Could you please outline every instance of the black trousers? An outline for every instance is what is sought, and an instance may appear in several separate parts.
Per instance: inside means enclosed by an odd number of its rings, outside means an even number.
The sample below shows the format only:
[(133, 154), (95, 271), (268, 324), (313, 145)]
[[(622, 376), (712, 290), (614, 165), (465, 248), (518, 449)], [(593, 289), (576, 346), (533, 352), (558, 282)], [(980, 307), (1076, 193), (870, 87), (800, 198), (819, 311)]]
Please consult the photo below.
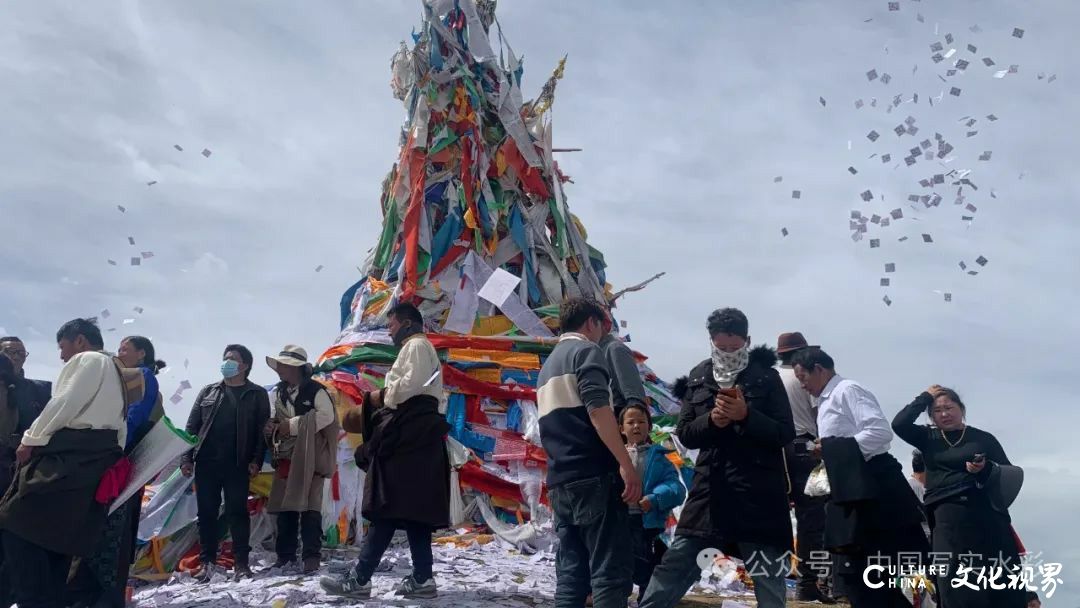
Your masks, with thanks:
[[(14, 478), (16, 468), (15, 463), (14, 449), (7, 447), (0, 447), (0, 496), (6, 493)], [(13, 602), (11, 594), (11, 587), (8, 574), (8, 570), (4, 564), (4, 552), (2, 547), (3, 535), (0, 535), (0, 608), (8, 608)]]
[(621, 499), (623, 484), (618, 475), (609, 473), (596, 477), (573, 481), (549, 489), (549, 496), (555, 524), (555, 530), (560, 542), (556, 558), (556, 575), (555, 608), (581, 608), (591, 588), (593, 595), (593, 605), (597, 608), (625, 608), (633, 583), (634, 556), (633, 537), (630, 532), (628, 509)]
[[(988, 579), (1000, 568), (997, 583), (1007, 583), (1013, 568), (1020, 568), (1020, 556), (1008, 519), (994, 510), (979, 492), (972, 493), (933, 507), (932, 551), (936, 554), (950, 554), (947, 575), (937, 577), (937, 586), (941, 608), (1013, 608), (1025, 605), (1025, 591), (1021, 589), (987, 589), (976, 583), (980, 573), (984, 568)], [(955, 578), (964, 579), (978, 590), (966, 585), (952, 586)], [(961, 574), (959, 568), (962, 563), (972, 571)]]
[(198, 516), (199, 537), (201, 547), (200, 560), (205, 566), (216, 562), (219, 542), (221, 535), (219, 528), (219, 515), (224, 494), (224, 517), (227, 522), (232, 537), (234, 556), (238, 559), (245, 559), (249, 556), (250, 519), (247, 507), (250, 478), (245, 467), (241, 468), (231, 463), (197, 462), (194, 470)]
[(378, 520), (372, 522), (367, 534), (364, 538), (359, 557), (355, 569), (358, 581), (365, 582), (370, 580), (392, 540), (397, 529), (404, 529), (407, 535), (412, 559), (413, 575), (416, 581), (422, 583), (432, 578), (433, 574), (432, 530), (430, 526), (409, 522), (402, 522), (390, 520)]
[[(798, 559), (798, 588), (803, 589), (816, 589), (818, 575), (811, 563), (822, 562), (821, 557), (824, 550), (825, 514), (825, 507), (829, 497), (810, 497), (805, 494), (805, 488), (809, 474), (822, 461), (808, 453), (795, 453), (793, 442), (785, 447), (785, 456), (792, 486), (790, 498), (794, 504), (795, 514), (797, 522), (796, 555)], [(796, 438), (796, 442), (805, 443), (810, 437), (804, 435)], [(820, 567), (824, 569), (830, 567), (832, 561), (827, 561)]]
[(321, 556), (322, 530), (321, 511), (307, 511), (301, 512), (288, 511), (276, 513), (276, 520), (277, 524), (275, 546), (277, 555), (280, 560), (295, 561), (298, 547), (298, 531), (301, 538), (303, 550), (301, 555), (304, 559)]
[(70, 564), (70, 557), (50, 551), (9, 532), (3, 532), (3, 546), (5, 557), (5, 568), (8, 573), (11, 586), (11, 599), (21, 608), (61, 608), (66, 605), (65, 590)]
[(638, 600), (640, 602), (656, 567), (660, 563), (667, 546), (658, 540), (662, 529), (645, 529), (643, 523), (643, 516), (639, 514), (629, 514), (630, 532), (633, 540), (634, 550), (634, 562), (633, 583), (639, 587)]

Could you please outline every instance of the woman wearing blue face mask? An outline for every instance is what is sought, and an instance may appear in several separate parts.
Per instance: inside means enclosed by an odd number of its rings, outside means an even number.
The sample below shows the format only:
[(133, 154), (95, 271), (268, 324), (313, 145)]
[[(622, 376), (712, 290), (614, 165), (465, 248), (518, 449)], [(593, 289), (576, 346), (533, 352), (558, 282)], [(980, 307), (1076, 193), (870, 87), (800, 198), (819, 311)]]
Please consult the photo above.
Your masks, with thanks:
[(186, 426), (187, 432), (200, 438), (196, 447), (185, 455), (181, 467), (184, 476), (195, 475), (202, 570), (196, 573), (197, 578), (208, 581), (214, 572), (219, 539), (218, 516), (224, 494), (225, 513), (232, 537), (235, 560), (235, 576), (239, 578), (252, 575), (248, 560), (250, 525), (247, 504), (249, 480), (261, 470), (266, 452), (263, 429), (270, 416), (270, 405), (267, 391), (248, 379), (253, 359), (252, 353), (245, 346), (233, 344), (225, 348), (221, 367), (222, 381), (204, 387), (197, 396)]

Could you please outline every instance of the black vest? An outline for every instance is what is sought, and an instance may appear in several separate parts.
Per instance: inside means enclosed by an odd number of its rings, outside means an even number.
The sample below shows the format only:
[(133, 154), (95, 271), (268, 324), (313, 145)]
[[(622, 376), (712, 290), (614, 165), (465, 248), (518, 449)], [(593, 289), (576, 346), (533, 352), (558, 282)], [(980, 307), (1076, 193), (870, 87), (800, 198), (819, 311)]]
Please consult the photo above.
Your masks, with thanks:
[(294, 411), (295, 416), (303, 416), (314, 409), (314, 401), (317, 394), (320, 390), (326, 390), (323, 385), (313, 380), (309, 380), (301, 385), (297, 394), (295, 402), (291, 401), (287, 388), (279, 388), (278, 392), (283, 403), (292, 406)]

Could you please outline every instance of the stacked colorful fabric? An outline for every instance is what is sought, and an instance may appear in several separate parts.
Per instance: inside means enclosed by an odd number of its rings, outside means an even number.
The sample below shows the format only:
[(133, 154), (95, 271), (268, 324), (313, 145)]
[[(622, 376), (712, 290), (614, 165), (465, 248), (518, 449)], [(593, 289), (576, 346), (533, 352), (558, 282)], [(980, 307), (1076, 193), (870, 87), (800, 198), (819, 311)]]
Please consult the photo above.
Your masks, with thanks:
[[(403, 44), (391, 61), (393, 91), (408, 113), (401, 132), (399, 160), (385, 178), (380, 203), (384, 230), (365, 267), (366, 277), (348, 289), (341, 300), (341, 335), (318, 362), (324, 380), (359, 404), (363, 392), (379, 388), (396, 353), (386, 329), (388, 309), (400, 301), (416, 303), (427, 321), (428, 334), (443, 360), (442, 380), (448, 391), (446, 410), (453, 440), (469, 450), (469, 457), (457, 470), (463, 489), (480, 494), (504, 523), (521, 524), (546, 499), (541, 484), (545, 462), (538, 435), (535, 386), (540, 368), (556, 342), (559, 303), (567, 297), (583, 296), (613, 304), (616, 296), (606, 282), (604, 255), (588, 245), (585, 227), (568, 209), (562, 185), (568, 181), (554, 160), (550, 108), (564, 68), (564, 58), (533, 101), (522, 101), (522, 64), (503, 37), (494, 15), (493, 0), (424, 0), (424, 22), (410, 49)], [(678, 403), (639, 355), (640, 368), (657, 415), (676, 413)]]

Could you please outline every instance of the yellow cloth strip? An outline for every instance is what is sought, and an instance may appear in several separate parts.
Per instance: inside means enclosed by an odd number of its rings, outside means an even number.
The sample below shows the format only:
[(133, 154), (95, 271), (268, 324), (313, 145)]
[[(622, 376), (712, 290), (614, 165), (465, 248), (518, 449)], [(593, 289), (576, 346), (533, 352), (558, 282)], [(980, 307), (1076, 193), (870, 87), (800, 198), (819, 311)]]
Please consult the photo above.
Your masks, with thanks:
[(496, 316), (482, 317), (475, 322), (472, 334), (476, 336), (481, 336), (485, 337), (505, 334), (514, 328), (513, 322), (503, 315), (494, 315)]
[(524, 370), (537, 370), (541, 368), (539, 356), (535, 354), (506, 351), (502, 351), (471, 349), (449, 349), (449, 359), (453, 361), (468, 362), (493, 362), (505, 367)]
[(501, 384), (501, 368), (494, 367), (492, 368), (478, 368), (469, 370), (465, 373), (470, 377), (482, 381), (492, 383)]

